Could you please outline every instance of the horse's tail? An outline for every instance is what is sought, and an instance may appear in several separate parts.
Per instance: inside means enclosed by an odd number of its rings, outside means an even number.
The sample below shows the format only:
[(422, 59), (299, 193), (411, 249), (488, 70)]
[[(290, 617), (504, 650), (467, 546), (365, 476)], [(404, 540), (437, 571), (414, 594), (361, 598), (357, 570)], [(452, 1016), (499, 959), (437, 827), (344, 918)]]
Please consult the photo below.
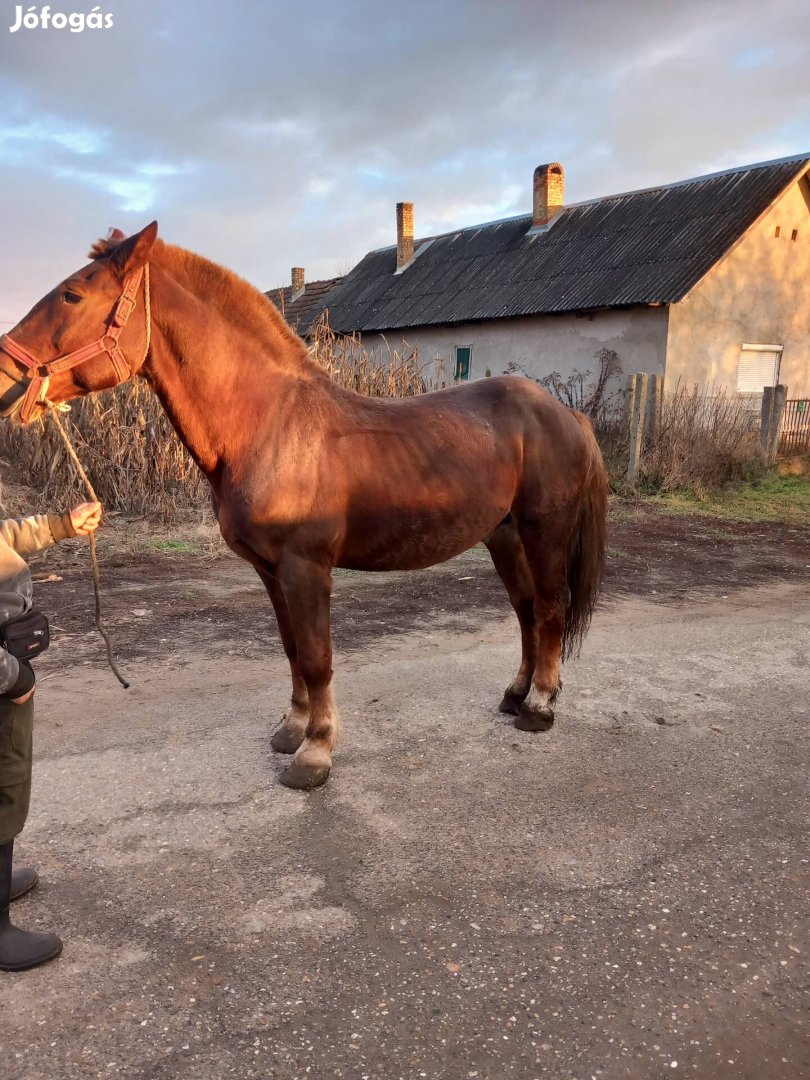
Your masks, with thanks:
[(587, 632), (595, 606), (604, 571), (607, 539), (608, 480), (601, 453), (590, 422), (583, 414), (573, 411), (587, 444), (588, 464), (587, 476), (581, 493), (578, 519), (569, 549), (567, 573), (568, 583), (568, 599), (562, 643), (563, 660), (578, 650)]

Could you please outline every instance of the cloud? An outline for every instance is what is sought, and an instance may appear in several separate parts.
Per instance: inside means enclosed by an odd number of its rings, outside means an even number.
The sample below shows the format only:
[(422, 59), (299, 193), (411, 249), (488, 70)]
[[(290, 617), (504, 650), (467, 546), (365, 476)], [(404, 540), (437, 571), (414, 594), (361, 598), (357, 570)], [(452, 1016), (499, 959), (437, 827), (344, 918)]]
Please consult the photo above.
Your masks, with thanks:
[[(64, 116), (51, 114), (0, 127), (0, 150), (6, 172), (12, 175), (15, 170), (30, 176), (32, 171), (40, 172), (55, 182), (68, 181), (100, 190), (113, 198), (115, 206), (126, 212), (146, 212), (158, 202), (165, 189), (164, 178), (179, 176), (190, 171), (192, 166), (164, 161), (127, 161), (127, 151), (116, 146), (116, 140), (110, 131), (85, 127), (77, 127)], [(111, 158), (116, 161), (116, 169), (110, 169), (106, 163)]]
[(90, 129), (70, 128), (52, 116), (21, 124), (0, 127), (0, 149), (5, 153), (13, 154), (16, 148), (17, 154), (24, 154), (29, 147), (56, 146), (79, 155), (97, 154), (102, 148), (104, 143), (104, 134)]
[(48, 115), (21, 122), (8, 122), (0, 126), (0, 159), (4, 176), (13, 176), (17, 169), (23, 174), (32, 170), (54, 171), (63, 166), (66, 161), (91, 157), (100, 153), (105, 145), (105, 133), (87, 128), (71, 127), (60, 122), (58, 117)]
[(123, 212), (148, 212), (157, 206), (160, 190), (157, 178), (177, 175), (181, 170), (173, 166), (137, 166), (129, 175), (102, 170), (84, 169), (73, 167), (59, 167), (54, 171), (57, 178), (75, 181), (113, 197), (114, 205)]
[(115, 17), (114, 30), (68, 35), (49, 31), (0, 36), (0, 174), (4, 196), (4, 257), (0, 262), (0, 318), (16, 302), (27, 306), (53, 284), (56, 266), (78, 267), (90, 240), (114, 224), (131, 231), (157, 215), (164, 237), (224, 262), (264, 288), (288, 280), (290, 265), (304, 265), (310, 278), (343, 269), (366, 251), (393, 242), (395, 201), (415, 202), (417, 233), (457, 227), (529, 209), (533, 167), (544, 160), (564, 161), (570, 201), (677, 179), (732, 165), (810, 149), (810, 92), (801, 45), (810, 36), (810, 8), (799, 0), (775, 0), (765, 21), (755, 0), (683, 0), (679, 5), (580, 0), (564, 5), (522, 0), (496, 5), (487, 0), (412, 0), (406, 7), (363, 0), (236, 1), (206, 0), (105, 0)]

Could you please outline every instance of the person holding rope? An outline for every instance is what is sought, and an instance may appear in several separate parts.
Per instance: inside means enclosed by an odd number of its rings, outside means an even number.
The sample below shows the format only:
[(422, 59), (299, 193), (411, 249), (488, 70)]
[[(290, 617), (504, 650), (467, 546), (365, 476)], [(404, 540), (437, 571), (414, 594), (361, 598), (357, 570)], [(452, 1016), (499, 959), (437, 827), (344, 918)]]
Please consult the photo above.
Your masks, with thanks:
[(12, 870), (14, 840), (22, 830), (27, 817), (31, 792), (34, 673), (30, 660), (48, 646), (48, 621), (33, 606), (31, 573), (23, 557), (72, 537), (90, 537), (101, 521), (102, 507), (98, 502), (88, 502), (60, 515), (43, 515), (0, 521), (0, 698), (0, 970), (17, 971), (35, 967), (57, 957), (62, 952), (62, 942), (55, 934), (22, 930), (10, 923), (9, 904), (34, 887), (39, 879), (35, 870), (23, 868)]

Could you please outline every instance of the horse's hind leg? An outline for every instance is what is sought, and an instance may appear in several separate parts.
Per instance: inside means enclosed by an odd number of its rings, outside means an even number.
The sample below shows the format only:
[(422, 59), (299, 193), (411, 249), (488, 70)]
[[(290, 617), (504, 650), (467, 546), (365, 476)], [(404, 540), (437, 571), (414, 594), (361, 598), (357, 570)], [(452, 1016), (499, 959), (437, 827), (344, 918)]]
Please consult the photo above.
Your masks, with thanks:
[(290, 708), (284, 717), (281, 725), (271, 738), (271, 746), (280, 753), (294, 754), (304, 741), (310, 713), (308, 691), (299, 667), (294, 633), (285, 597), (278, 579), (268, 571), (258, 570), (259, 575), (266, 588), (275, 612), (284, 649), (290, 665), (292, 681), (292, 692)]
[(553, 705), (561, 688), (560, 672), (567, 603), (567, 563), (571, 532), (570, 512), (547, 513), (542, 520), (520, 520), (519, 531), (534, 584), (534, 606), (537, 648), (535, 665), (529, 692), (522, 704), (515, 722), (517, 728), (528, 731), (547, 731), (554, 722)]
[(498, 709), (502, 712), (517, 716), (524, 700), (529, 692), (536, 664), (537, 640), (534, 604), (534, 584), (523, 545), (513, 519), (510, 515), (485, 541), (497, 572), (504, 584), (519, 622), (521, 634), (522, 656), (519, 670), (515, 678), (507, 688)]

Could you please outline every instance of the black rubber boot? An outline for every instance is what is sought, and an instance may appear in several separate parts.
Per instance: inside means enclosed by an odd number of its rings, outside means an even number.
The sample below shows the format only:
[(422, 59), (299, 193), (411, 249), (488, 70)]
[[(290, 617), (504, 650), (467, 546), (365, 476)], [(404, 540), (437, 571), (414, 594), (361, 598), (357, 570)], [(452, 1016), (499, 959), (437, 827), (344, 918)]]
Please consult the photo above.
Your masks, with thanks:
[(0, 970), (13, 971), (21, 971), (38, 966), (58, 956), (62, 950), (62, 942), (55, 934), (22, 930), (12, 925), (9, 916), (9, 906), (11, 898), (13, 841), (0, 846)]
[(29, 892), (37, 885), (39, 879), (37, 871), (31, 868), (17, 868), (12, 870), (12, 875), (10, 895), (11, 902), (13, 902)]

